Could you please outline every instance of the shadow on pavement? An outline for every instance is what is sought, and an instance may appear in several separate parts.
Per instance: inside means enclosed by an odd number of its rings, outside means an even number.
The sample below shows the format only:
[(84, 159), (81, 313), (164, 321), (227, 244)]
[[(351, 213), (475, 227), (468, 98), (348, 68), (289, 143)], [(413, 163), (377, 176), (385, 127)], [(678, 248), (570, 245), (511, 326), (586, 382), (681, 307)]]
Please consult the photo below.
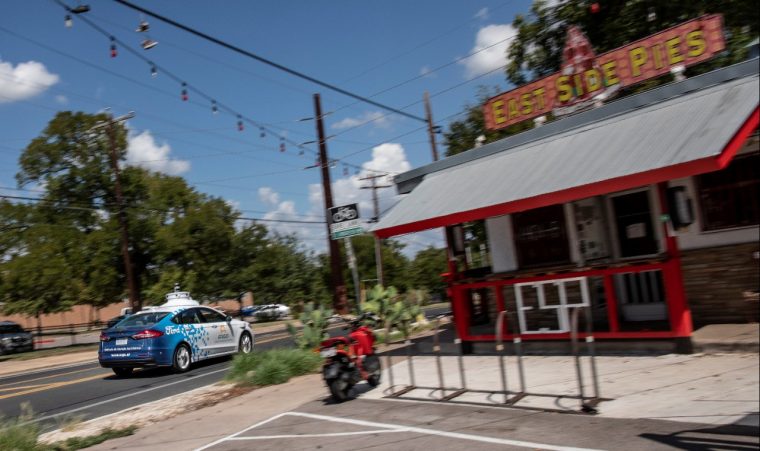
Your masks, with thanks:
[[(640, 437), (667, 445), (676, 449), (699, 451), (710, 451), (721, 449), (743, 451), (758, 450), (758, 436), (760, 430), (756, 427), (739, 424), (725, 425), (695, 429), (689, 429), (669, 434), (660, 434), (648, 433), (640, 434)], [(747, 440), (740, 440), (744, 436)]]

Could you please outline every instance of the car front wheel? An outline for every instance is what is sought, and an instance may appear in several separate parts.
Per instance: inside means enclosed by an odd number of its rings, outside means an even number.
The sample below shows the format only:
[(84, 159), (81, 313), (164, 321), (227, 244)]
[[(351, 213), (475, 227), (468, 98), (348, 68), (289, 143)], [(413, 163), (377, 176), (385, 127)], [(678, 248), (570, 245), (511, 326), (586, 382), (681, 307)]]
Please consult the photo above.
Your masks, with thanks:
[(175, 350), (172, 362), (172, 368), (177, 372), (183, 372), (187, 371), (190, 367), (191, 361), (191, 355), (190, 350), (186, 344), (180, 344)]

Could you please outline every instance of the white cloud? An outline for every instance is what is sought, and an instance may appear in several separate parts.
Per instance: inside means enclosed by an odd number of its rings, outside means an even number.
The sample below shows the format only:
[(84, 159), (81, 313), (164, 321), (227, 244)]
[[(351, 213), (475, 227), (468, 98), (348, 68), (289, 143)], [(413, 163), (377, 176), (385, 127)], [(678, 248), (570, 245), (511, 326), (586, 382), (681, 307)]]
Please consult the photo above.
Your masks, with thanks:
[(67, 105), (69, 101), (69, 99), (64, 95), (56, 95), (55, 97), (55, 101), (61, 105)]
[[(359, 174), (334, 179), (332, 186), (334, 205), (358, 203), (361, 218), (366, 221), (374, 216), (372, 197), (372, 190), (360, 188), (371, 183), (361, 178), (381, 172), (398, 173), (407, 171), (411, 168), (402, 145), (395, 143), (385, 143), (374, 148), (371, 160), (364, 162)], [(265, 219), (322, 221), (325, 217), (322, 184), (316, 183), (308, 186), (308, 211), (299, 214), (294, 201), (286, 200), (280, 202), (264, 216)], [(294, 234), (307, 248), (319, 252), (326, 252), (326, 226), (267, 222), (267, 228), (282, 234)], [(442, 236), (440, 231), (430, 231), (414, 235), (414, 242), (404, 250), (405, 254), (412, 256), (429, 244), (440, 246)], [(385, 212), (401, 198), (396, 193), (395, 186), (377, 190), (380, 213)], [(376, 181), (380, 185), (392, 184), (391, 178), (381, 178)], [(267, 194), (275, 192), (266, 187), (263, 192)], [(261, 187), (258, 195), (263, 196)]]
[(476, 18), (482, 20), (487, 20), (489, 17), (489, 11), (487, 7), (484, 7), (479, 10), (474, 16)]
[(517, 30), (508, 24), (501, 24), (497, 25), (489, 25), (480, 29), (477, 34), (475, 44), (470, 53), (479, 52), (459, 62), (465, 66), (467, 77), (472, 77), (483, 74), (501, 67), (507, 63), (506, 51), (512, 40), (517, 34)]
[(171, 175), (179, 175), (190, 170), (190, 162), (185, 160), (170, 158), (171, 148), (168, 143), (158, 144), (150, 132), (147, 130), (139, 134), (130, 136), (129, 135), (126, 161), (129, 165), (142, 167), (153, 171), (165, 173)]
[(427, 66), (423, 66), (420, 70), (420, 75), (424, 77), (435, 77), (436, 73), (432, 71), (430, 67), (426, 65)]
[(380, 111), (370, 111), (372, 112), (367, 112), (357, 117), (347, 117), (331, 125), (332, 129), (344, 129), (357, 126), (371, 122), (373, 126), (381, 128), (388, 128), (390, 125), (389, 117)]
[(40, 62), (31, 61), (20, 63), (14, 67), (12, 63), (6, 62), (0, 60), (0, 103), (8, 103), (33, 97), (43, 92), (55, 84), (59, 81), (59, 76), (48, 71), (46, 67)]
[(260, 187), (258, 190), (259, 199), (264, 203), (273, 206), (278, 204), (280, 199), (279, 194), (270, 187)]

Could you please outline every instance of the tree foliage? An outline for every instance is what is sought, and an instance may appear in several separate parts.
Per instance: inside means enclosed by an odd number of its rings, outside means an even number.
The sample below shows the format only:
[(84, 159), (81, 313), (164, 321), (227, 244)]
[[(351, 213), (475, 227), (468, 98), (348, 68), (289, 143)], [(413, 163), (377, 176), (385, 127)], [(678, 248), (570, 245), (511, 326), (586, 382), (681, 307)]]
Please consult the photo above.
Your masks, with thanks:
[[(17, 180), (20, 186), (32, 183), (42, 186), (44, 191), (40, 202), (23, 204), (0, 201), (0, 298), (4, 311), (33, 314), (63, 311), (78, 303), (101, 307), (123, 298), (126, 292), (126, 280), (120, 245), (119, 210), (114, 191), (114, 175), (111, 169), (109, 140), (102, 128), (92, 128), (106, 119), (104, 115), (63, 112), (58, 114), (22, 153)], [(236, 223), (239, 214), (224, 200), (198, 192), (180, 178), (128, 166), (121, 171), (125, 210), (128, 222), (129, 250), (140, 293), (152, 304), (160, 303), (176, 282), (202, 301), (234, 296), (241, 291), (253, 291), (255, 299), (290, 304), (324, 298), (327, 294), (320, 280), (316, 257), (302, 249), (293, 237), (273, 235), (263, 226), (256, 224), (241, 225)], [(123, 163), (126, 152), (126, 130), (120, 125), (115, 125), (116, 156)]]

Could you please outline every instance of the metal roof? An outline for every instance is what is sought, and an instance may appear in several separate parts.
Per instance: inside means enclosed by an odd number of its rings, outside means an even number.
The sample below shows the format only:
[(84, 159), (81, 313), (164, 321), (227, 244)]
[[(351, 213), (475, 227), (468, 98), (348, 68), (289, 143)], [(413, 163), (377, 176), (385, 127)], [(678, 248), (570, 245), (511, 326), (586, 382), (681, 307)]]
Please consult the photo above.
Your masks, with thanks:
[(543, 200), (531, 204), (517, 201), (539, 198), (554, 193), (565, 193), (562, 202), (601, 194), (584, 188), (604, 184), (606, 189), (616, 191), (674, 178), (658, 171), (658, 180), (632, 177), (638, 174), (652, 174), (656, 171), (719, 156), (737, 132), (758, 109), (758, 60), (754, 60), (640, 94), (487, 145), (398, 176), (396, 182), (401, 193), (411, 192), (379, 220), (373, 231), (380, 236), (389, 236), (508, 213), (550, 204)]

